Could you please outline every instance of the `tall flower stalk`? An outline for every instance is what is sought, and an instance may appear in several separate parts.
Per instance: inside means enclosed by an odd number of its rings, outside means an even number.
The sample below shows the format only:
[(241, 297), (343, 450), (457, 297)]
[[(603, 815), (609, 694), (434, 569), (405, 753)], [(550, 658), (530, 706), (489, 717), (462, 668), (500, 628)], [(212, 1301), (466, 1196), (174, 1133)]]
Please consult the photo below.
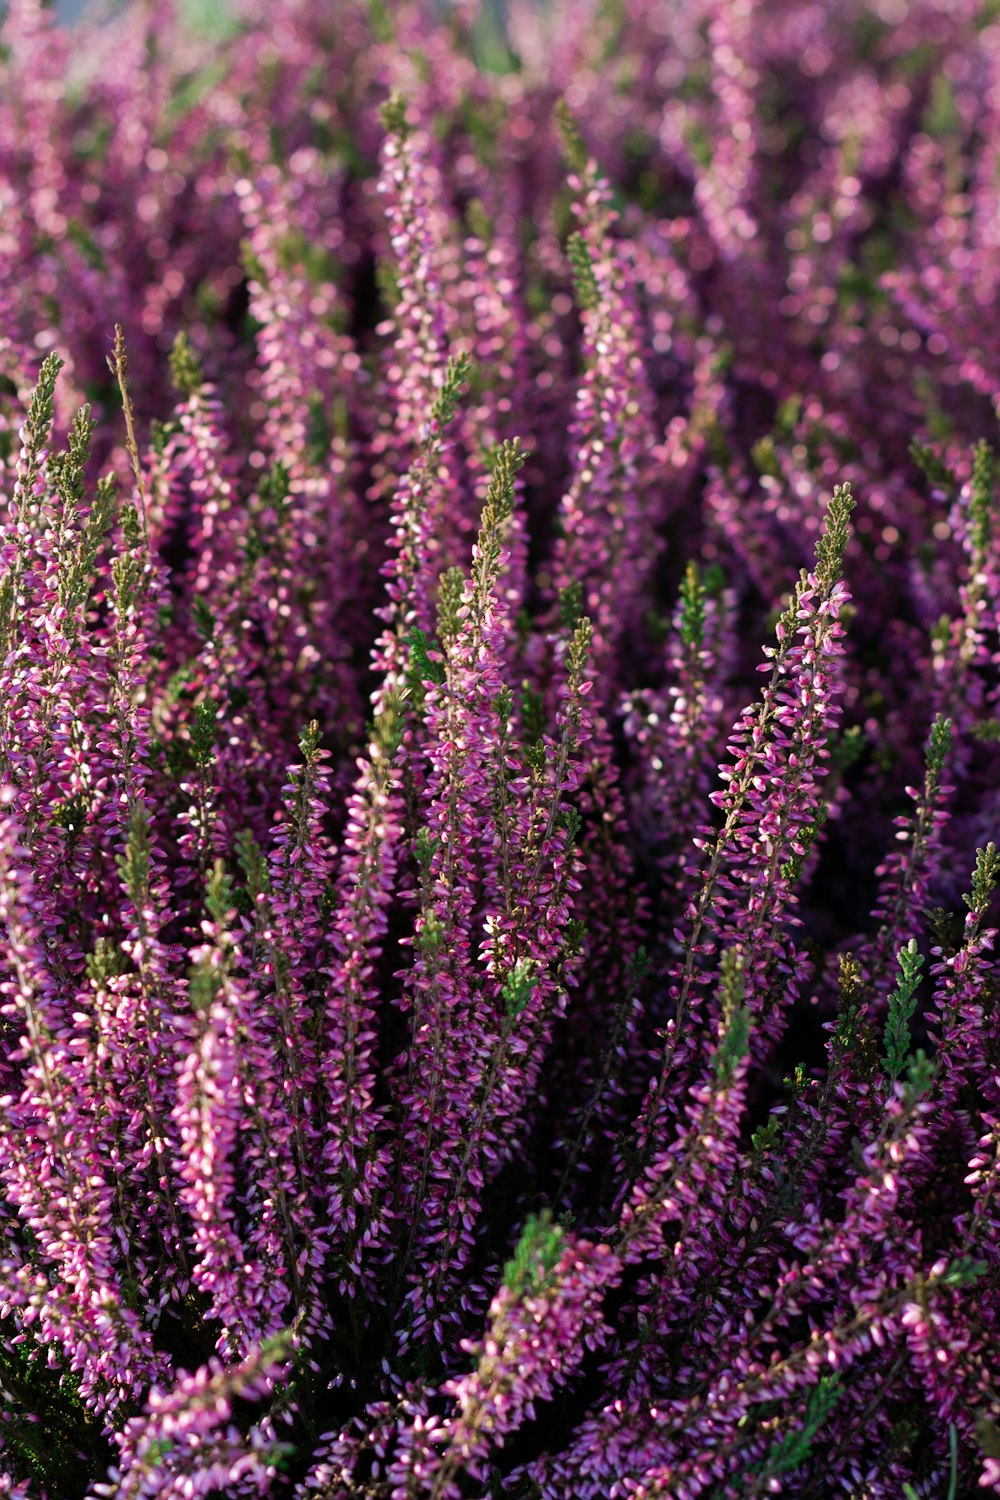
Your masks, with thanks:
[(131, 2), (67, 27), (42, 0), (9, 0), (0, 29), (0, 1495), (32, 1500), (292, 1495), (298, 1500), (712, 1500), (780, 1494), (921, 1500), (1000, 1492), (1000, 1023), (996, 978), (1000, 571), (996, 493), (1000, 36), (993, 0), (804, 7), (793, 0), (563, 0), (551, 6), (241, 0), (237, 14)]

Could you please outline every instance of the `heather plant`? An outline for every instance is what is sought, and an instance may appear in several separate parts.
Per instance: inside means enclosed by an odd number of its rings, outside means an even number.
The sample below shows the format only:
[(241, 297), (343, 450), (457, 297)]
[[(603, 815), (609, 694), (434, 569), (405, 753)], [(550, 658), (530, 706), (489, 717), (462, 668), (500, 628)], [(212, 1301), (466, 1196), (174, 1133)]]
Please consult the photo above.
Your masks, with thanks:
[(735, 1500), (766, 1495), (927, 1500), (1000, 1492), (1000, 1021), (994, 951), (1000, 878), (1000, 517), (994, 452), (1000, 399), (1000, 13), (993, 0), (555, 0), (548, 6), (238, 0), (205, 31), (167, 0), (114, 7), (63, 30), (42, 0), (8, 0), (0, 32), (0, 1139), (0, 1493), (28, 1500), (286, 1495), (302, 1500)]

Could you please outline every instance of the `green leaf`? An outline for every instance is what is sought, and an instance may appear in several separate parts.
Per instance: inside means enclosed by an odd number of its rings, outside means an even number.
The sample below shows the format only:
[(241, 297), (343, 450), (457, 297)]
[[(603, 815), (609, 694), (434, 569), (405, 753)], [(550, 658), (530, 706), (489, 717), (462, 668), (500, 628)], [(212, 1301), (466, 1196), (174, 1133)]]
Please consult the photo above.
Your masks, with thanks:
[(118, 857), (118, 865), (129, 899), (137, 909), (146, 904), (148, 890), (151, 850), (151, 842), (148, 818), (143, 804), (136, 800), (131, 810), (129, 828), (125, 852)]
[(577, 580), (573, 580), (560, 591), (559, 598), (559, 606), (562, 623), (565, 630), (570, 631), (575, 630), (582, 617), (583, 597), (582, 584)]
[(383, 105), (380, 111), (379, 118), (384, 130), (389, 134), (405, 140), (409, 130), (406, 114), (406, 101), (400, 92), (394, 91)]
[(226, 926), (234, 908), (234, 902), (232, 882), (228, 874), (223, 860), (217, 858), (207, 880), (205, 905), (210, 918), (220, 928)]
[(564, 156), (571, 172), (579, 177), (585, 172), (588, 161), (588, 154), (577, 122), (565, 98), (559, 98), (554, 108), (554, 118), (559, 134)]
[(680, 634), (683, 644), (691, 651), (699, 650), (704, 642), (706, 589), (696, 563), (692, 561), (688, 564), (680, 589), (681, 614), (680, 619)]
[(898, 953), (900, 976), (895, 989), (889, 997), (885, 1036), (885, 1072), (888, 1079), (897, 1080), (903, 1073), (910, 1044), (910, 1024), (916, 1005), (924, 960), (917, 948), (916, 939), (912, 939)]
[(925, 751), (925, 767), (935, 778), (939, 778), (951, 746), (952, 738), (952, 721), (939, 713), (934, 720)]
[(986, 912), (1000, 876), (1000, 856), (995, 845), (992, 841), (983, 849), (977, 849), (976, 864), (973, 876), (972, 893), (963, 895), (963, 901), (970, 911), (980, 915)]
[(196, 595), (193, 600), (191, 608), (192, 622), (195, 632), (203, 641), (211, 641), (215, 633), (215, 621), (212, 609), (206, 598), (201, 595)]
[(461, 629), (459, 613), (465, 588), (465, 577), (462, 567), (455, 566), (447, 569), (441, 576), (438, 587), (437, 610), (438, 631), (443, 642), (449, 643), (457, 639)]
[(970, 504), (971, 540), (974, 554), (973, 571), (979, 573), (990, 545), (993, 526), (993, 478), (994, 456), (988, 442), (982, 441), (974, 448)]
[(214, 699), (206, 698), (197, 704), (191, 731), (191, 740), (196, 763), (203, 769), (215, 759), (216, 726), (220, 706)]
[(551, 1210), (544, 1210), (538, 1215), (531, 1215), (526, 1222), (511, 1259), (504, 1265), (503, 1284), (511, 1294), (523, 1297), (533, 1295), (543, 1288), (563, 1253), (564, 1232), (561, 1226), (552, 1222)]
[(577, 306), (581, 313), (588, 311), (597, 306), (600, 300), (600, 290), (589, 248), (582, 234), (575, 230), (569, 237), (567, 244), (567, 253)]
[(191, 347), (186, 333), (182, 329), (177, 335), (170, 354), (169, 363), (171, 378), (175, 388), (182, 397), (188, 398), (200, 391), (204, 382), (204, 376), (199, 362)]
[(852, 494), (850, 483), (846, 481), (834, 487), (834, 493), (828, 507), (823, 532), (816, 546), (816, 576), (822, 588), (829, 591), (841, 576), (843, 560), (850, 534), (849, 520), (856, 503)]
[(728, 1087), (740, 1062), (747, 1055), (752, 1022), (751, 1012), (743, 1005), (745, 990), (744, 961), (739, 949), (731, 948), (724, 952), (721, 959), (721, 985), (723, 1034), (715, 1053), (713, 1063), (716, 1078), (724, 1089)]
[(449, 358), (442, 387), (432, 409), (432, 414), (441, 429), (449, 425), (457, 413), (462, 393), (467, 382), (472, 368), (472, 360), (469, 354), (464, 352)]
[(525, 1011), (530, 1001), (531, 995), (537, 981), (531, 959), (518, 959), (505, 978), (501, 992), (507, 1015), (510, 1019), (515, 1019)]
[(828, 1420), (842, 1393), (837, 1376), (823, 1376), (807, 1396), (802, 1426), (783, 1434), (767, 1459), (761, 1476), (773, 1477), (799, 1469), (809, 1456), (816, 1436)]

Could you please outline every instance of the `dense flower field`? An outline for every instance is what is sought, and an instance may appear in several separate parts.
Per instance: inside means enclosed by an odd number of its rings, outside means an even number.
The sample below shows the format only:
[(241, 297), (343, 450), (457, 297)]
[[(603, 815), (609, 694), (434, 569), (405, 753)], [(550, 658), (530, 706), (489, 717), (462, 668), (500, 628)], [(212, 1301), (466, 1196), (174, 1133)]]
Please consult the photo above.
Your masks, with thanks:
[(504, 26), (477, 0), (247, 0), (208, 34), (157, 0), (64, 31), (40, 0), (9, 0), (0, 35), (0, 819), (0, 1494), (42, 1500), (283, 1494), (305, 1500), (741, 1500), (768, 1495), (936, 1500), (1000, 1491), (1000, 1018), (992, 947), (1000, 866), (1000, 517), (993, 450), (1000, 382), (1000, 5), (970, 0), (510, 0)]

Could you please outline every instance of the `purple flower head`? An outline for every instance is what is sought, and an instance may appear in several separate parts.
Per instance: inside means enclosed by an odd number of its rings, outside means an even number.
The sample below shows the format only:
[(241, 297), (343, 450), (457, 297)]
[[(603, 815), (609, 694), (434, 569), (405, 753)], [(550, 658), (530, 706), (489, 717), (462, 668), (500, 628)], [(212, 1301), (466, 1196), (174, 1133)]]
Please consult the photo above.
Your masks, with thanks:
[(0, 38), (0, 1493), (30, 1500), (294, 1494), (300, 1500), (593, 1500), (959, 1496), (1000, 1488), (1000, 1014), (995, 960), (1000, 806), (1000, 519), (994, 449), (1000, 375), (1000, 30), (991, 0), (627, 0), (498, 5), (238, 0), (226, 8), (129, 3), (67, 25), (42, 0), (9, 0)]

